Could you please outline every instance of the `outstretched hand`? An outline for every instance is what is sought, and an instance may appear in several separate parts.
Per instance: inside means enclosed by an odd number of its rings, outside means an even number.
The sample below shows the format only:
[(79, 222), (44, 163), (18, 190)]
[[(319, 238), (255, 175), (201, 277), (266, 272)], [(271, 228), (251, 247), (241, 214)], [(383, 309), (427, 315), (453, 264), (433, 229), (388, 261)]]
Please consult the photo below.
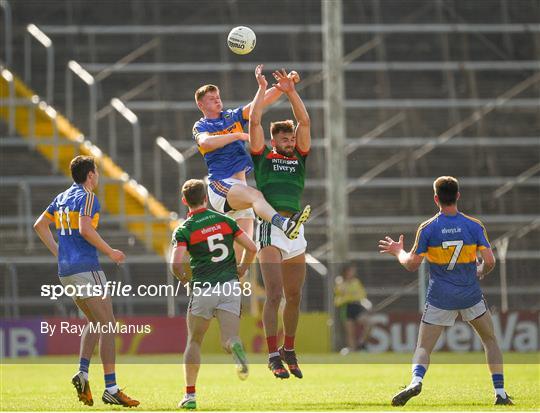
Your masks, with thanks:
[(387, 253), (396, 256), (403, 250), (403, 244), (404, 236), (400, 235), (399, 239), (397, 242), (387, 235), (384, 240), (380, 240), (378, 245), (380, 253)]
[(272, 85), (274, 87), (284, 93), (289, 93), (295, 90), (295, 83), (294, 76), (290, 77), (286, 73), (285, 69), (281, 69), (281, 71), (273, 71), (273, 75), (277, 83)]
[(261, 65), (257, 65), (255, 69), (255, 75), (258, 85), (264, 89), (267, 87), (268, 83), (265, 77), (262, 73), (263, 67), (262, 63)]

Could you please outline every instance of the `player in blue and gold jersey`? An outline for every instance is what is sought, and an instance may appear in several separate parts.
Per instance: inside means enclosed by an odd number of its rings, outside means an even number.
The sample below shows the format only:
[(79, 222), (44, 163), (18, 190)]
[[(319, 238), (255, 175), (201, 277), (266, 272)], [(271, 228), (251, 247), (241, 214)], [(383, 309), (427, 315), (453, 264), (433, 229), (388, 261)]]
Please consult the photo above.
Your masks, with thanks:
[[(98, 187), (99, 173), (93, 157), (77, 156), (71, 161), (70, 168), (74, 183), (65, 191), (56, 196), (52, 202), (36, 221), (34, 227), (40, 238), (54, 256), (58, 257), (58, 274), (61, 282), (65, 287), (72, 286), (77, 293), (73, 300), (85, 315), (88, 321), (81, 338), (79, 370), (72, 379), (72, 383), (75, 387), (80, 401), (87, 405), (94, 405), (88, 378), (90, 360), (97, 342), (100, 341), (100, 354), (105, 375), (105, 390), (102, 397), (103, 402), (128, 407), (138, 406), (139, 402), (132, 399), (119, 389), (116, 383), (115, 368), (115, 351), (114, 332), (101, 332), (96, 329), (91, 329), (91, 323), (108, 326), (115, 323), (111, 297), (105, 293), (107, 282), (105, 275), (101, 269), (98, 258), (98, 250), (109, 257), (114, 262), (120, 265), (126, 258), (122, 251), (111, 248), (101, 237), (96, 230), (98, 225), (100, 209), (99, 201), (93, 192)], [(54, 222), (58, 239), (58, 244), (49, 228)]]
[[(482, 341), (494, 386), (497, 405), (509, 405), (513, 404), (504, 389), (503, 366), (503, 357), (495, 335), (492, 318), (482, 294), (479, 283), (495, 266), (495, 260), (484, 225), (478, 220), (458, 211), (457, 202), (460, 196), (458, 182), (454, 177), (443, 176), (436, 179), (434, 183), (434, 201), (440, 210), (438, 214), (421, 224), (418, 229), (413, 247), (409, 253), (403, 250), (403, 234), (397, 242), (388, 236), (379, 241), (380, 252), (396, 256), (401, 265), (410, 271), (416, 271), (425, 257), (428, 263), (430, 275), (425, 308), (420, 325), (418, 342), (413, 358), (413, 375), (411, 383), (392, 398), (392, 406), (404, 406), (408, 400), (421, 392), (423, 378), (429, 365), (430, 355), (445, 327), (453, 325), (459, 313), (463, 320), (472, 325)], [(478, 254), (482, 258), (481, 263), (477, 258)]]
[[(207, 165), (209, 173), (209, 200), (212, 207), (217, 211), (228, 215), (237, 220), (240, 227), (252, 238), (253, 232), (253, 210), (261, 218), (283, 230), (289, 239), (297, 239), (302, 223), (306, 221), (310, 212), (309, 205), (291, 217), (285, 217), (276, 212), (264, 198), (260, 191), (246, 185), (246, 176), (253, 168), (252, 160), (245, 146), (250, 136), (244, 132), (244, 127), (247, 123), (251, 103), (232, 110), (223, 110), (219, 88), (214, 85), (204, 85), (195, 91), (195, 100), (204, 117), (195, 123), (193, 129), (193, 137)], [(283, 94), (278, 88), (274, 87), (266, 91), (264, 98), (264, 106), (268, 105), (276, 101)], [(235, 244), (236, 255), (241, 257), (241, 249)]]

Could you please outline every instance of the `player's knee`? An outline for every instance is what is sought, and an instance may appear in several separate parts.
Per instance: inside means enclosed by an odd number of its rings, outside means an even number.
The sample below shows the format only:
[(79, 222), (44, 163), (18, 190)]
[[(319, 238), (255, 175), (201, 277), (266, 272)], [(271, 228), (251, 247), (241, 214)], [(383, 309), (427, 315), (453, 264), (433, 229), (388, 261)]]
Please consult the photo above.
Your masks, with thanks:
[(287, 305), (298, 306), (300, 305), (301, 300), (302, 296), (302, 292), (300, 291), (293, 291), (295, 292), (291, 292), (287, 293), (285, 297)]
[(251, 201), (254, 202), (264, 198), (262, 192), (254, 188), (249, 187), (249, 189), (248, 191)]
[(267, 294), (266, 299), (266, 303), (272, 307), (279, 307), (280, 304), (283, 296), (281, 291), (280, 290), (276, 290), (274, 291), (268, 291)]

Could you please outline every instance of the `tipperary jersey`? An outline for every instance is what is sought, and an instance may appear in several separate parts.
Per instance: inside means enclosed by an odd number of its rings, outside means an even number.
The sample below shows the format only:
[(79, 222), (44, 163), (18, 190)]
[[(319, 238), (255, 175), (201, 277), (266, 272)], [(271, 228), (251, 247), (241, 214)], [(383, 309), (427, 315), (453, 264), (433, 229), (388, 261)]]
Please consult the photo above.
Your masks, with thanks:
[(482, 300), (482, 293), (478, 282), (476, 265), (477, 251), (487, 248), (491, 248), (485, 228), (479, 220), (458, 212), (457, 214), (452, 216), (439, 213), (419, 226), (412, 252), (425, 257), (429, 263), (430, 277), (426, 301), (435, 307), (447, 310), (465, 309), (474, 305)]
[(174, 231), (172, 241), (173, 247), (182, 246), (186, 247), (190, 255), (190, 264), (192, 272), (192, 282), (208, 282), (212, 285), (229, 281), (238, 278), (237, 266), (234, 249), (234, 238), (244, 233), (232, 218), (210, 210), (203, 208), (198, 210), (190, 212), (187, 219)]
[[(210, 151), (204, 151), (199, 145), (199, 151), (203, 155), (208, 169), (210, 181), (226, 179), (241, 171), (248, 173), (252, 170), (253, 165), (250, 157), (246, 149), (246, 142), (237, 140), (220, 148)], [(213, 119), (202, 118), (194, 124), (193, 131), (193, 138), (197, 141), (198, 136), (203, 133), (207, 133), (210, 135), (223, 135), (233, 133), (243, 132), (247, 121), (243, 116), (242, 111), (242, 106), (233, 110), (222, 111), (219, 118)]]
[(70, 188), (56, 196), (46, 210), (45, 215), (55, 222), (58, 238), (58, 271), (60, 277), (84, 272), (101, 270), (96, 248), (83, 238), (79, 232), (79, 216), (88, 216), (92, 218), (92, 226), (97, 229), (99, 218), (100, 204), (94, 193), (88, 190), (81, 184), (74, 183)]
[(255, 167), (255, 176), (257, 187), (263, 194), (265, 198), (272, 207), (279, 211), (287, 211), (296, 212), (301, 209), (301, 200), (304, 187), (306, 159), (308, 154), (302, 152), (297, 148), (295, 148), (293, 157), (287, 157), (277, 153), (266, 146), (258, 153), (252, 152), (252, 156)]

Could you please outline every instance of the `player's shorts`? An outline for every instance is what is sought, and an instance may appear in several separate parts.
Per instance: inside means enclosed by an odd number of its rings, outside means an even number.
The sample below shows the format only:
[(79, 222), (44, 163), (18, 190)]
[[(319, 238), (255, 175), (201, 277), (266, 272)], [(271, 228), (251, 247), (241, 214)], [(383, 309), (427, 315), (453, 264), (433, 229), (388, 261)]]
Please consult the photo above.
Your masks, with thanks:
[(294, 240), (292, 240), (287, 237), (283, 231), (274, 225), (259, 218), (256, 234), (256, 242), (258, 250), (268, 246), (274, 246), (280, 250), (283, 260), (287, 260), (305, 253), (307, 246), (307, 242), (304, 236), (304, 227), (302, 224), (298, 237)]
[[(76, 296), (72, 296), (73, 299), (84, 299), (97, 296), (101, 296), (104, 292), (107, 285), (107, 280), (103, 271), (99, 270), (100, 271), (89, 271), (66, 276), (59, 277), (60, 281), (64, 287), (71, 286), (75, 287), (77, 294)], [(100, 286), (97, 288), (92, 288), (95, 286)]]
[(188, 307), (188, 311), (193, 315), (209, 319), (213, 318), (217, 310), (223, 310), (234, 314), (240, 317), (241, 311), (242, 288), (241, 283), (237, 280), (233, 280), (211, 286), (204, 283), (200, 283), (200, 289), (192, 288)]
[(252, 208), (244, 210), (232, 210), (226, 199), (229, 191), (232, 186), (238, 184), (247, 186), (247, 182), (234, 178), (227, 178), (227, 179), (211, 181), (209, 184), (208, 189), (209, 200), (212, 207), (219, 212), (227, 215), (234, 219), (250, 218), (252, 219), (256, 217)]
[(481, 300), (480, 302), (466, 309), (454, 310), (446, 310), (435, 307), (428, 303), (425, 308), (422, 318), (422, 321), (428, 324), (443, 326), (453, 326), (459, 313), (464, 321), (470, 321), (480, 317), (485, 314), (488, 310), (485, 300)]
[(354, 320), (358, 319), (361, 315), (367, 311), (360, 303), (356, 302), (345, 303), (341, 308), (340, 315), (341, 320)]

